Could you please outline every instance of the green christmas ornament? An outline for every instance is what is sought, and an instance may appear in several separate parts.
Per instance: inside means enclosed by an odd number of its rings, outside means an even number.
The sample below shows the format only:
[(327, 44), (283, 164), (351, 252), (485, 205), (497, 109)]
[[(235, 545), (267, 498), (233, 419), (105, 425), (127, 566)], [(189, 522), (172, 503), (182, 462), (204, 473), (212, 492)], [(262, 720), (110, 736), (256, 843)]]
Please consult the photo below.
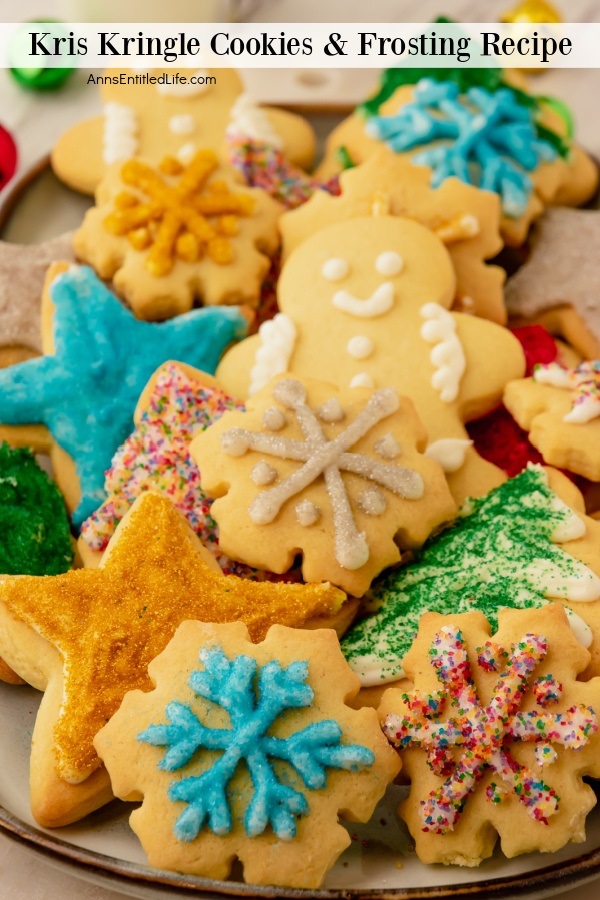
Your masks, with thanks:
[[(52, 91), (58, 89), (70, 78), (74, 71), (74, 67), (66, 67), (60, 58), (40, 56), (38, 66), (25, 67), (15, 64), (10, 66), (10, 71), (14, 79), (24, 88), (34, 91)], [(30, 40), (29, 31), (23, 28), (16, 33), (9, 49), (9, 62), (20, 60), (23, 53), (28, 54), (30, 46)], [(31, 20), (28, 24), (39, 24), (53, 27), (45, 30), (51, 30), (52, 36), (61, 37), (68, 37), (67, 32), (57, 20), (50, 19), (46, 20)]]

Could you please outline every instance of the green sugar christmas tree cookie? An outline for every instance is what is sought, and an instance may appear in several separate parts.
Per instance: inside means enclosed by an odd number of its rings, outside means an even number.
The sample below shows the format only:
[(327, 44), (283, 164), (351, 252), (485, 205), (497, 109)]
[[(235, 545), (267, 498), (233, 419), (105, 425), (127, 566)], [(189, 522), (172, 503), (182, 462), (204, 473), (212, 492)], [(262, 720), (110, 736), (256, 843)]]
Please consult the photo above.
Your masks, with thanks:
[[(343, 639), (342, 648), (347, 660), (367, 687), (403, 677), (403, 658), (410, 648), (417, 633), (421, 616), (429, 611), (445, 615), (480, 610), (495, 628), (499, 610), (503, 608), (538, 608), (553, 599), (581, 603), (600, 599), (600, 579), (589, 567), (566, 552), (560, 545), (585, 536), (586, 524), (549, 488), (546, 474), (541, 467), (531, 466), (483, 498), (468, 501), (454, 525), (428, 541), (411, 563), (374, 582), (366, 599), (373, 614), (359, 621)], [(571, 625), (580, 642), (588, 647), (592, 642), (592, 631), (582, 618), (568, 609)]]
[(3, 442), (0, 446), (0, 574), (56, 575), (70, 569), (73, 558), (70, 529), (62, 497), (56, 486), (39, 466), (30, 451), (23, 449), (12, 449)]

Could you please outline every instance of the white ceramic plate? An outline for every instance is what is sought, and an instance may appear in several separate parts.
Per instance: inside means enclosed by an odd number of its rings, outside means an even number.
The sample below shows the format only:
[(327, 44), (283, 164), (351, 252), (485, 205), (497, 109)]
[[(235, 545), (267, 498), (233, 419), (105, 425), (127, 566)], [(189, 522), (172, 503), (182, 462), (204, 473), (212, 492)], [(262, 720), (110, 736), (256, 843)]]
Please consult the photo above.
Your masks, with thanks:
[[(585, 844), (571, 845), (550, 856), (532, 854), (507, 861), (500, 852), (475, 870), (422, 865), (411, 850), (410, 836), (395, 814), (401, 788), (392, 788), (367, 826), (349, 826), (353, 842), (330, 872), (321, 891), (311, 892), (251, 887), (237, 881), (217, 882), (148, 869), (143, 852), (128, 824), (128, 806), (117, 801), (75, 825), (53, 831), (38, 828), (29, 811), (28, 772), (30, 740), (40, 695), (31, 688), (0, 683), (0, 830), (44, 857), (46, 861), (86, 880), (138, 898), (162, 898), (244, 896), (305, 898), (316, 897), (326, 900), (343, 900), (403, 898), (482, 897), (545, 897), (582, 884), (600, 875), (600, 807), (588, 817), (588, 838)], [(44, 163), (11, 189), (0, 208), (0, 237), (20, 243), (37, 243), (78, 226), (91, 201), (63, 187)], [(322, 132), (331, 126), (320, 120), (316, 123)]]

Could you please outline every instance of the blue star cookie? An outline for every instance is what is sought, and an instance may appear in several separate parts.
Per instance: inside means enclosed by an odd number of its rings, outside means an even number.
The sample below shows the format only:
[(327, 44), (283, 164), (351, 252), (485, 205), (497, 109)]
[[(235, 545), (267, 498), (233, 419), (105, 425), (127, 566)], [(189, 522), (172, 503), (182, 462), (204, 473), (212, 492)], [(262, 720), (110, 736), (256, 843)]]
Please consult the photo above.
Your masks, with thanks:
[(153, 372), (165, 362), (171, 359), (187, 363), (212, 374), (228, 344), (247, 336), (247, 321), (237, 307), (212, 307), (195, 310), (162, 323), (149, 323), (138, 320), (125, 308), (88, 267), (73, 267), (53, 281), (50, 291), (55, 310), (53, 319), (55, 354), (33, 359), (0, 371), (0, 422), (7, 425), (45, 424), (59, 445), (75, 462), (81, 490), (81, 500), (73, 515), (73, 523), (78, 527), (105, 499), (104, 472), (110, 465), (113, 454), (131, 431), (133, 413), (140, 394)]

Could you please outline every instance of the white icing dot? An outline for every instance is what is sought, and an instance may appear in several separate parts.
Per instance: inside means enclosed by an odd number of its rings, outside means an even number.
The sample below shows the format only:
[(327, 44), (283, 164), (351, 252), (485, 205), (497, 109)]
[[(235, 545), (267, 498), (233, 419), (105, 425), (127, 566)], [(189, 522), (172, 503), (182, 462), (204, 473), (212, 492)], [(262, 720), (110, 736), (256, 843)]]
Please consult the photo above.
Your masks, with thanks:
[(277, 471), (264, 460), (255, 465), (252, 470), (250, 476), (253, 483), (258, 486), (264, 486), (272, 483), (277, 478)]
[(285, 407), (289, 409), (294, 409), (297, 405), (305, 402), (306, 398), (306, 389), (302, 383), (291, 378), (287, 378), (277, 382), (273, 390), (273, 397)]
[(250, 444), (247, 436), (242, 429), (234, 428), (223, 433), (221, 437), (221, 447), (224, 452), (231, 456), (243, 456), (249, 448)]
[(394, 276), (400, 273), (403, 267), (403, 259), (401, 255), (394, 251), (387, 251), (378, 255), (375, 264), (376, 271), (380, 274), (386, 276)]
[(308, 527), (314, 524), (319, 518), (321, 514), (319, 507), (309, 500), (305, 499), (296, 505), (295, 510), (298, 523), (304, 527)]
[(375, 443), (374, 448), (377, 453), (384, 459), (395, 459), (401, 454), (401, 447), (390, 431)]
[(190, 163), (195, 155), (197, 150), (197, 146), (194, 142), (190, 141), (185, 144), (178, 150), (176, 155), (178, 160), (183, 164), (186, 165)]
[(372, 355), (374, 348), (374, 343), (369, 337), (361, 335), (356, 335), (349, 340), (346, 348), (349, 355), (357, 359), (365, 359)]
[(387, 501), (384, 495), (378, 489), (373, 489), (362, 492), (357, 498), (357, 502), (360, 509), (365, 513), (371, 516), (379, 516), (383, 514), (387, 507)]
[(336, 423), (342, 421), (345, 416), (344, 412), (338, 399), (334, 397), (331, 398), (322, 405), (318, 411), (318, 416), (322, 421), (330, 423)]
[(194, 118), (191, 114), (181, 114), (173, 116), (169, 119), (169, 129), (173, 134), (182, 135), (187, 135), (192, 134), (195, 130), (196, 126)]
[(362, 387), (373, 388), (374, 384), (373, 379), (366, 373), (359, 373), (350, 380), (349, 387)]
[(323, 265), (321, 270), (323, 277), (329, 281), (336, 282), (341, 280), (347, 276), (350, 270), (349, 265), (345, 259), (341, 258), (329, 258)]
[(285, 425), (287, 420), (285, 415), (282, 411), (275, 407), (269, 407), (264, 412), (262, 419), (262, 423), (264, 427), (271, 431), (280, 431)]

